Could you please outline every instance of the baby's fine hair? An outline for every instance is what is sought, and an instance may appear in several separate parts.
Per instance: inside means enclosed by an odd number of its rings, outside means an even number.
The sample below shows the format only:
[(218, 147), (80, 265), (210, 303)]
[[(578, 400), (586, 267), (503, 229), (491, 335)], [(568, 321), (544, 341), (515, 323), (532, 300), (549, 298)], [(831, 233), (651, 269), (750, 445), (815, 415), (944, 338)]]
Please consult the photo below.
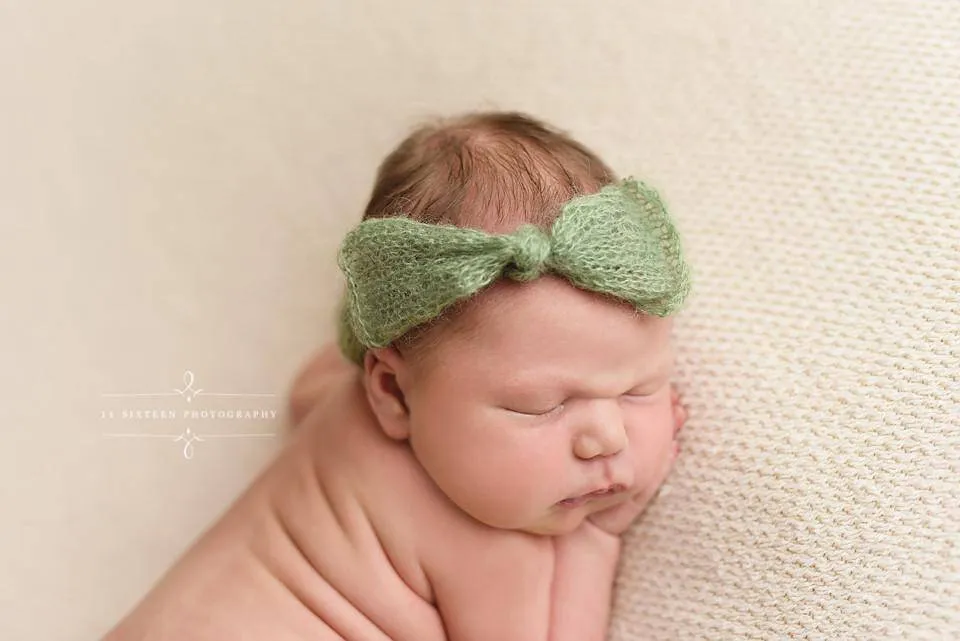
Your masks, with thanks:
[(616, 175), (598, 156), (564, 132), (526, 114), (515, 112), (487, 111), (433, 119), (418, 127), (385, 158), (378, 170), (372, 194), (364, 213), (364, 219), (394, 216), (403, 216), (426, 223), (454, 225), (501, 233), (511, 231), (525, 222), (547, 227), (558, 217), (563, 204), (579, 195), (594, 193), (605, 185), (616, 181)]

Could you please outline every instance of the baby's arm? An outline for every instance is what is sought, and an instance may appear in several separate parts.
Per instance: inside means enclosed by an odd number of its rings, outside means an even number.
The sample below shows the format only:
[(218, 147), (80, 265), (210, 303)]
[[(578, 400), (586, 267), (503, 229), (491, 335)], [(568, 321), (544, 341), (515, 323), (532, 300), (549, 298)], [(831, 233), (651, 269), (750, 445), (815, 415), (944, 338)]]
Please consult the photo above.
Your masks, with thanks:
[(609, 622), (614, 580), (621, 547), (620, 537), (603, 531), (586, 521), (582, 526), (569, 535), (555, 538), (555, 563), (551, 599), (550, 627), (549, 641), (581, 640), (586, 641), (602, 641), (606, 639)]
[(475, 541), (452, 558), (436, 559), (437, 568), (425, 565), (449, 641), (602, 641), (606, 638), (613, 581), (620, 548), (619, 537), (605, 533), (591, 524), (585, 524), (573, 533), (560, 537), (547, 537), (513, 532), (487, 533), (485, 542)]
[(441, 616), (448, 641), (548, 641), (551, 584), (554, 562), (554, 547), (550, 538), (515, 532), (487, 530), (479, 533), (474, 528), (443, 537), (450, 545), (431, 546), (422, 563), (434, 592), (435, 604)]

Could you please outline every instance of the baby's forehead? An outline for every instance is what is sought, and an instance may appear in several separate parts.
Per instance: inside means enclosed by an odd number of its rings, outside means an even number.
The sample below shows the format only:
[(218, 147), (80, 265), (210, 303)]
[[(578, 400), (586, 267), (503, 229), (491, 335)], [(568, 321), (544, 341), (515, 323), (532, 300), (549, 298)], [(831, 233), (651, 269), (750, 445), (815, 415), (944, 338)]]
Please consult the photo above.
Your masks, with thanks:
[(496, 284), (473, 299), (460, 305), (449, 324), (438, 332), (430, 361), (441, 368), (446, 367), (479, 384), (513, 381), (526, 385), (585, 385), (614, 386), (653, 377), (672, 360), (669, 320), (641, 315), (631, 306), (620, 301), (578, 289), (559, 277), (546, 276), (529, 283), (502, 282)]
[(672, 370), (674, 357), (673, 347), (669, 331), (624, 332), (622, 328), (614, 332), (607, 331), (602, 327), (581, 331), (576, 328), (557, 328), (555, 320), (550, 326), (529, 325), (521, 329), (503, 331), (503, 326), (494, 329), (480, 324), (475, 328), (476, 334), (472, 339), (462, 334), (456, 346), (447, 352), (458, 365), (459, 370), (479, 375), (483, 378), (534, 386), (566, 386), (602, 384), (610, 380), (639, 382), (660, 377)]
[(541, 361), (530, 361), (519, 363), (502, 358), (495, 354), (489, 354), (490, 358), (477, 359), (464, 363), (463, 380), (472, 381), (481, 389), (494, 390), (510, 390), (520, 392), (561, 392), (565, 394), (588, 396), (611, 396), (621, 394), (629, 389), (668, 381), (673, 373), (673, 359), (665, 352), (653, 354), (647, 359), (626, 359), (608, 360), (600, 356), (590, 355), (585, 359), (574, 356), (566, 358), (545, 358)]

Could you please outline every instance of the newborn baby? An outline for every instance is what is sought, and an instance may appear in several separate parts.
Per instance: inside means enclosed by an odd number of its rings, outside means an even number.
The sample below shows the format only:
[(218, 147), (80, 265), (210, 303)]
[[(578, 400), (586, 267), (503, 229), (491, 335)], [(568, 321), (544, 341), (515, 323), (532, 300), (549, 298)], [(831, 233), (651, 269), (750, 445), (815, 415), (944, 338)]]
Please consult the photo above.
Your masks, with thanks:
[(632, 181), (620, 182), (596, 156), (562, 133), (521, 114), (486, 113), (465, 116), (419, 129), (384, 160), (364, 221), (346, 237), (339, 259), (347, 279), (338, 344), (322, 351), (298, 378), (290, 399), (296, 431), (284, 450), (104, 641), (347, 640), (356, 641), (585, 641), (605, 639), (621, 535), (655, 495), (678, 455), (677, 433), (687, 417), (672, 386), (671, 316), (690, 290), (674, 229), (654, 192)]

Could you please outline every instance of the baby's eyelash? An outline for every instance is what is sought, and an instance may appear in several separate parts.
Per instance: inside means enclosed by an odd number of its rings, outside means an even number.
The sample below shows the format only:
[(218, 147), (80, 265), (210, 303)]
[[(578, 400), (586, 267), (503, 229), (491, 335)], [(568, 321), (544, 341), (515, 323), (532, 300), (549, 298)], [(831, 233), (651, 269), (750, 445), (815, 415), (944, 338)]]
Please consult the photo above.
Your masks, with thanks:
[[(645, 386), (641, 388), (636, 388), (625, 393), (624, 396), (643, 398), (652, 397), (659, 393), (667, 383), (662, 384), (657, 384), (654, 386)], [(640, 393), (642, 391), (645, 393)]]
[(529, 416), (545, 416), (556, 413), (560, 412), (564, 407), (565, 403), (561, 403), (545, 411), (541, 412), (528, 412), (517, 410), (511, 410), (517, 413)]

